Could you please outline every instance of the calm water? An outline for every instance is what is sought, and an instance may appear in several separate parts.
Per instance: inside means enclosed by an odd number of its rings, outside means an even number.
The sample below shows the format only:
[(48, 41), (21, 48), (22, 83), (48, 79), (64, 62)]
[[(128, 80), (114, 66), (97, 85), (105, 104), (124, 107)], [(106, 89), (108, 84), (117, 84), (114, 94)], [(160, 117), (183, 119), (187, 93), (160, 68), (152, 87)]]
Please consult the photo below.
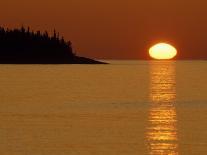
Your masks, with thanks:
[(207, 118), (207, 61), (149, 61), (112, 61), (110, 65), (0, 65), (0, 154), (5, 155), (110, 155), (174, 155), (207, 155)]

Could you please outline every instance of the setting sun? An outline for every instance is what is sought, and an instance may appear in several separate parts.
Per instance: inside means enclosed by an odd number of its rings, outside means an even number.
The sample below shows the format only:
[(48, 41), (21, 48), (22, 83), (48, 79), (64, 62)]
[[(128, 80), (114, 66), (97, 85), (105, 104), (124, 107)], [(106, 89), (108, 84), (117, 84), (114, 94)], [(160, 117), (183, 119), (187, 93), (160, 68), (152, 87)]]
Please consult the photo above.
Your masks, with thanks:
[(165, 60), (174, 58), (177, 54), (177, 52), (176, 48), (169, 44), (165, 43), (159, 43), (153, 46), (149, 49), (149, 54), (152, 58), (161, 60)]

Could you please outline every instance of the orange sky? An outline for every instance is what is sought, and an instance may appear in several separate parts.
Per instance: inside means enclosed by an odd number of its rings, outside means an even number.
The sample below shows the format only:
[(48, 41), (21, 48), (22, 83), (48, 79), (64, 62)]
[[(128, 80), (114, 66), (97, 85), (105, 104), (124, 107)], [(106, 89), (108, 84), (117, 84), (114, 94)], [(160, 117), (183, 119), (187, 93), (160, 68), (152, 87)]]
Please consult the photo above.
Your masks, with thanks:
[(155, 1), (149, 0), (78, 0), (5, 0), (1, 3), (0, 18), (1, 25), (11, 27), (18, 27), (23, 24), (37, 30), (47, 30), (52, 31), (55, 27), (67, 40), (71, 40), (78, 54), (84, 56), (95, 58), (131, 59), (146, 58), (147, 53), (147, 49), (150, 45), (159, 41), (166, 41), (175, 45), (180, 52), (178, 56), (182, 54), (182, 57), (191, 57), (195, 58), (207, 56), (207, 0), (157, 0)]

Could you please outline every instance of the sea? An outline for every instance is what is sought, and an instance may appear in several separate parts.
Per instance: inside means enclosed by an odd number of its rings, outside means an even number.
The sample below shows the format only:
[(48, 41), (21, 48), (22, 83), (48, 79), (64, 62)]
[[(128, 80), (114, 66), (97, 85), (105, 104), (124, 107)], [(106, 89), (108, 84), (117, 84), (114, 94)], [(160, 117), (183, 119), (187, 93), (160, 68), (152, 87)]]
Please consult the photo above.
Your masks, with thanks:
[(3, 155), (207, 155), (207, 61), (126, 61), (104, 60), (111, 64), (105, 65), (0, 65), (0, 154)]

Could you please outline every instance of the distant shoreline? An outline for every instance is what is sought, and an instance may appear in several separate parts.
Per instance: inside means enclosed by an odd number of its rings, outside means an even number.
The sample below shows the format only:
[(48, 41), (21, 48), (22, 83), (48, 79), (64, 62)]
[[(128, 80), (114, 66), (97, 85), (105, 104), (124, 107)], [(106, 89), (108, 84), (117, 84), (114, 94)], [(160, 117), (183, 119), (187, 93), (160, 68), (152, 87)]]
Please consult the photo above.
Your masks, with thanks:
[(6, 29), (0, 26), (0, 64), (107, 64), (107, 63), (79, 56), (76, 55), (72, 48), (72, 43), (69, 41), (65, 41), (63, 37), (60, 37), (59, 33), (54, 30), (54, 35), (50, 36), (47, 31), (43, 32), (37, 31), (35, 32), (30, 30), (30, 27), (26, 28), (22, 27), (19, 29)]
[(100, 61), (84, 57), (75, 56), (72, 60), (71, 58), (70, 61), (60, 61), (56, 62), (58, 61), (42, 60), (43, 61), (39, 60), (28, 61), (20, 60), (5, 60), (1, 61), (0, 59), (0, 64), (8, 64), (19, 65), (23, 64), (21, 65), (31, 64), (32, 66), (32, 64), (36, 65), (35, 64), (45, 65), (49, 64), (48, 65), (58, 64), (62, 65), (60, 64), (92, 64), (90, 65), (95, 64), (110, 64), (102, 61)]

